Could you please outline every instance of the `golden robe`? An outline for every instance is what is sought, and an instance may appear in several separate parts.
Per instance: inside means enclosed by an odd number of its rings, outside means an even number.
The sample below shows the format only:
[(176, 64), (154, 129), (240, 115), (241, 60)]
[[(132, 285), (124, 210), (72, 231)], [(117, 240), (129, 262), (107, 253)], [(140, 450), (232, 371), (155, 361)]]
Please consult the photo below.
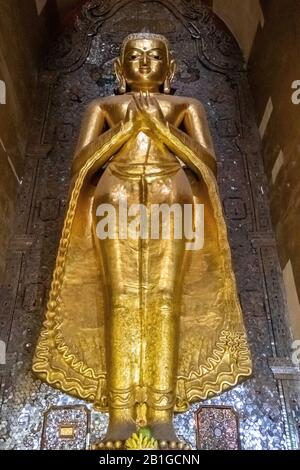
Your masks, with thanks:
[[(233, 271), (226, 227), (214, 171), (214, 165), (195, 143), (181, 131), (170, 125), (160, 128), (161, 140), (190, 168), (186, 170), (193, 192), (194, 203), (205, 205), (205, 244), (202, 250), (190, 252), (188, 266), (183, 280), (180, 319), (179, 362), (177, 378), (175, 412), (185, 411), (190, 403), (209, 398), (226, 390), (252, 374), (251, 360)], [(92, 211), (95, 189), (91, 176), (106, 162), (108, 154), (112, 155), (126, 140), (132, 131), (131, 124), (121, 124), (108, 131), (82, 150), (79, 160), (85, 162), (78, 170), (73, 182), (58, 253), (44, 325), (37, 346), (32, 370), (43, 380), (69, 394), (93, 402), (97, 410), (108, 411), (105, 348), (104, 305), (103, 279), (97, 263), (92, 233)]]

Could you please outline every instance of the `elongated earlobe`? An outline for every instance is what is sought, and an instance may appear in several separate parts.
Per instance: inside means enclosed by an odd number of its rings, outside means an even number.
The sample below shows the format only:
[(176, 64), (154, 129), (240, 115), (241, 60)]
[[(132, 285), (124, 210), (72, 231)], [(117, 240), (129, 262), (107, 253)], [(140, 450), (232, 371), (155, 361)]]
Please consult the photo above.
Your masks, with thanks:
[(114, 69), (118, 82), (118, 88), (119, 94), (125, 94), (126, 92), (126, 81), (124, 77), (122, 72), (122, 68), (121, 63), (119, 58), (115, 61), (114, 65)]
[(119, 85), (118, 90), (119, 90), (119, 94), (125, 94), (126, 92), (126, 82), (124, 78), (121, 78), (123, 79), (119, 81)]
[(169, 73), (165, 80), (164, 85), (164, 93), (166, 94), (170, 94), (171, 92), (171, 83), (174, 77), (176, 70), (176, 64), (173, 58), (170, 62), (169, 71)]
[(171, 85), (169, 77), (167, 77), (164, 83), (164, 87), (163, 90), (165, 94), (170, 94), (171, 90)]

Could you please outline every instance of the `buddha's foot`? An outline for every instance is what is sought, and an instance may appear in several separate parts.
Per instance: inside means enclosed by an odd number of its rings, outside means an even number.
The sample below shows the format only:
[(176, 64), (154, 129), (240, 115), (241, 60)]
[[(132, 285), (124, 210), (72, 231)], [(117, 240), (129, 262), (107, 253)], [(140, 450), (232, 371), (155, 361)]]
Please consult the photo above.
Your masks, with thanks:
[[(91, 450), (122, 450), (126, 449), (125, 442), (127, 441), (115, 441), (105, 440), (98, 443), (94, 443), (91, 447)], [(162, 440), (158, 442), (158, 448), (162, 450), (191, 450), (191, 447), (184, 441), (166, 441)]]
[(154, 422), (150, 425), (152, 436), (158, 441), (166, 441), (171, 442), (178, 441), (178, 440), (172, 421), (168, 421), (164, 422), (156, 421), (158, 422)]
[(185, 442), (179, 440), (174, 429), (172, 422), (159, 422), (151, 424), (151, 431), (154, 438), (158, 441), (158, 445), (160, 449), (169, 449), (186, 450), (190, 450), (190, 446)]
[(136, 424), (132, 421), (119, 421), (115, 420), (110, 423), (105, 437), (101, 442), (95, 443), (92, 447), (93, 450), (117, 450), (124, 449), (125, 443), (128, 438), (136, 431)]

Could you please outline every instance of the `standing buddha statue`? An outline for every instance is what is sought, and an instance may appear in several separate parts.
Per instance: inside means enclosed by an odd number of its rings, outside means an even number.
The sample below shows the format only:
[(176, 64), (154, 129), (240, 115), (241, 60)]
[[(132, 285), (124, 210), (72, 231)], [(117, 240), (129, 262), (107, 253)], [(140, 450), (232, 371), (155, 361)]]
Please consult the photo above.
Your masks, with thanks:
[[(165, 36), (146, 33), (129, 35), (123, 42), (120, 56), (114, 64), (119, 84), (119, 95), (94, 99), (85, 113), (73, 162), (71, 191), (47, 308), (46, 319), (37, 346), (32, 369), (41, 379), (66, 392), (94, 403), (95, 408), (109, 413), (108, 433), (98, 448), (123, 448), (136, 430), (146, 426), (159, 447), (185, 447), (177, 438), (173, 425), (173, 412), (185, 412), (192, 402), (209, 398), (226, 390), (251, 375), (251, 360), (238, 297), (226, 227), (216, 181), (216, 159), (204, 109), (197, 99), (171, 95), (171, 84), (175, 71), (175, 63)], [(190, 249), (190, 241), (184, 236), (149, 236), (149, 223), (143, 236), (130, 237), (118, 226), (111, 237), (99, 235), (99, 208), (113, 208), (119, 222), (121, 215), (120, 203), (125, 202), (129, 208), (144, 206), (147, 223), (153, 205), (179, 208), (204, 206), (204, 244), (198, 249)], [(200, 223), (193, 214), (194, 229)], [(170, 228), (176, 228), (174, 216)]]

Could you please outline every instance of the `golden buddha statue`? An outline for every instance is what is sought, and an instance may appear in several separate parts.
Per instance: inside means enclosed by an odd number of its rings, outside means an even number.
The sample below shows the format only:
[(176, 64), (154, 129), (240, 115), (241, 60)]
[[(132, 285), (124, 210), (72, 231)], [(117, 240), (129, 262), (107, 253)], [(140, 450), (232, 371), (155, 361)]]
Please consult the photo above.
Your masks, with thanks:
[[(96, 99), (89, 105), (84, 118), (72, 168), (73, 177), (69, 202), (52, 282), (45, 323), (38, 342), (32, 370), (42, 379), (66, 392), (94, 403), (95, 408), (110, 413), (107, 435), (100, 448), (120, 448), (139, 427), (147, 426), (160, 447), (183, 445), (178, 440), (173, 427), (173, 412), (185, 412), (192, 402), (209, 398), (233, 386), (251, 374), (251, 363), (233, 271), (226, 227), (216, 181), (216, 164), (213, 146), (203, 106), (195, 99), (171, 95), (171, 82), (175, 72), (175, 64), (166, 37), (148, 33), (129, 35), (124, 41), (115, 69), (119, 84), (119, 95)], [(145, 216), (148, 222), (151, 206), (180, 207), (204, 205), (204, 245), (197, 249), (189, 249), (189, 239), (185, 236), (149, 236), (149, 225), (144, 234), (131, 237), (118, 227), (111, 236), (99, 236), (99, 217), (112, 206), (120, 221), (122, 200), (129, 208), (146, 207)], [(193, 228), (199, 223), (193, 214)]]

